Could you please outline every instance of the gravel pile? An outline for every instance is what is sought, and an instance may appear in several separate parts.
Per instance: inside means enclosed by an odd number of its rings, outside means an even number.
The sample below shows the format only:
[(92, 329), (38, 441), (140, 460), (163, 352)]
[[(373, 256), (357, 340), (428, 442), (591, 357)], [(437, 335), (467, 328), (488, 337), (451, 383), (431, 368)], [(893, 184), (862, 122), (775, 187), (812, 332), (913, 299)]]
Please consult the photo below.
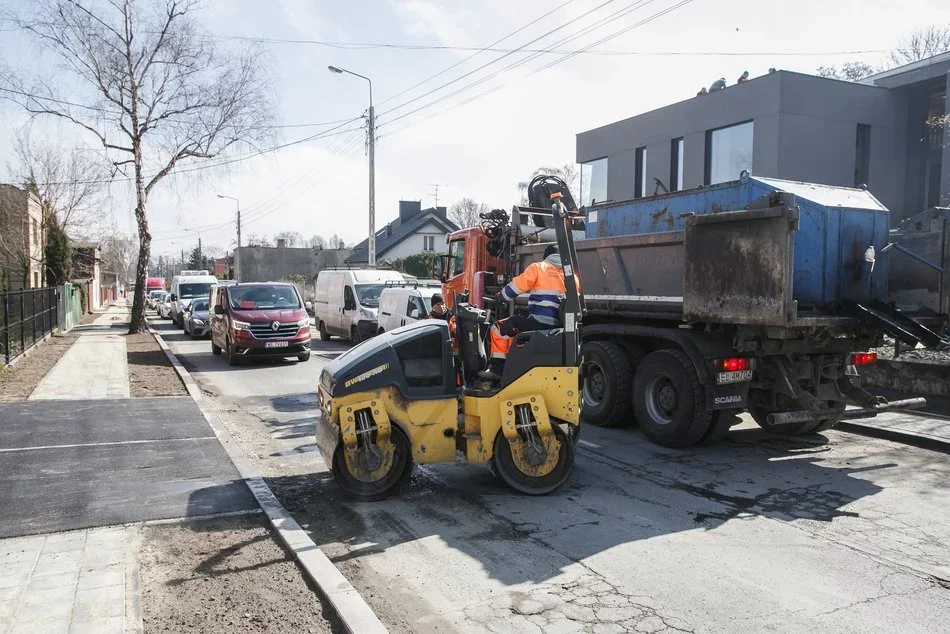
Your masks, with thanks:
[[(940, 351), (921, 348), (916, 349), (904, 350), (902, 345), (902, 350), (900, 354), (896, 359), (900, 361), (920, 361), (946, 365), (950, 365), (950, 351)], [(870, 350), (877, 353), (879, 359), (891, 360), (895, 358), (895, 353), (894, 339), (890, 337), (885, 337), (883, 346), (876, 348)]]

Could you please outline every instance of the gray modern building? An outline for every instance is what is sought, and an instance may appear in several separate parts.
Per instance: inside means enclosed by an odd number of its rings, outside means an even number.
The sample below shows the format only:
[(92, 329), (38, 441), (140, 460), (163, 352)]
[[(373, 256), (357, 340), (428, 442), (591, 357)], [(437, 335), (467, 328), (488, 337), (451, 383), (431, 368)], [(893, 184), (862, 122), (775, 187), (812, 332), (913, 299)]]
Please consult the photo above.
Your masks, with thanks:
[(581, 202), (621, 200), (737, 179), (743, 169), (755, 175), (851, 187), (864, 185), (892, 211), (892, 223), (936, 205), (950, 203), (950, 136), (947, 125), (932, 125), (948, 114), (946, 99), (950, 85), (950, 53), (880, 73), (856, 83), (785, 71), (779, 71), (592, 130), (577, 134), (577, 160), (581, 165)]

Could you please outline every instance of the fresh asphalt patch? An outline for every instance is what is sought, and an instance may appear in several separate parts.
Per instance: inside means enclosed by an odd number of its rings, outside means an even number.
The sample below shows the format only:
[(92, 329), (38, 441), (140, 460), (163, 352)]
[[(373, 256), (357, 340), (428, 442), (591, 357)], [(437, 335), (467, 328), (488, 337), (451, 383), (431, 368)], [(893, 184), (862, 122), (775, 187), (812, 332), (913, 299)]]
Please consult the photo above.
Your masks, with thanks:
[(254, 499), (191, 397), (82, 401), (37, 401), (0, 404), (0, 538), (158, 519), (197, 517), (258, 508)]

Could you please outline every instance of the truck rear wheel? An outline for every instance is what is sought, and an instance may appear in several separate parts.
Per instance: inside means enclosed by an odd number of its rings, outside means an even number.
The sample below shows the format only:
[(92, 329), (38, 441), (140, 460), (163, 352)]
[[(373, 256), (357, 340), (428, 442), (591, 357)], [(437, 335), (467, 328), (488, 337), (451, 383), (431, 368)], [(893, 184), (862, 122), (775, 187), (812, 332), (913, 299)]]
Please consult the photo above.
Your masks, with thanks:
[(634, 379), (633, 390), (634, 413), (640, 428), (649, 439), (659, 445), (669, 447), (681, 447), (694, 444), (704, 438), (712, 422), (712, 413), (706, 410), (703, 385), (689, 357), (679, 350), (660, 350), (647, 355), (639, 365)]
[(616, 343), (604, 341), (589, 341), (582, 346), (582, 354), (585, 364), (582, 391), (582, 414), (584, 422), (597, 426), (612, 427), (631, 422), (630, 407), (633, 372), (625, 350)]

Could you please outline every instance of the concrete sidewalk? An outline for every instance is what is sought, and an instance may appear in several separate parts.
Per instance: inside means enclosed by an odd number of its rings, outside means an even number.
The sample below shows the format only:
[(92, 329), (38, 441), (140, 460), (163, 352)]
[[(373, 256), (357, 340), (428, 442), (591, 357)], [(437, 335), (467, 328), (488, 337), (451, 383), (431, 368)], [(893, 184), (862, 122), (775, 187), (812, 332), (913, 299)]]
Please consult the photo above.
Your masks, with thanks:
[(134, 548), (127, 547), (126, 533), (137, 528), (112, 527), (47, 535), (42, 535), (0, 540), (0, 631), (12, 634), (41, 632), (51, 634), (57, 632), (106, 634), (141, 631), (142, 626), (137, 597), (131, 597), (127, 614), (127, 576), (134, 578), (137, 570), (137, 554)]
[(62, 400), (130, 398), (130, 391), (126, 344), (120, 333), (129, 325), (130, 309), (125, 301), (109, 306), (91, 325), (74, 327), (74, 332), (80, 334), (79, 338), (29, 396), (29, 400)]

